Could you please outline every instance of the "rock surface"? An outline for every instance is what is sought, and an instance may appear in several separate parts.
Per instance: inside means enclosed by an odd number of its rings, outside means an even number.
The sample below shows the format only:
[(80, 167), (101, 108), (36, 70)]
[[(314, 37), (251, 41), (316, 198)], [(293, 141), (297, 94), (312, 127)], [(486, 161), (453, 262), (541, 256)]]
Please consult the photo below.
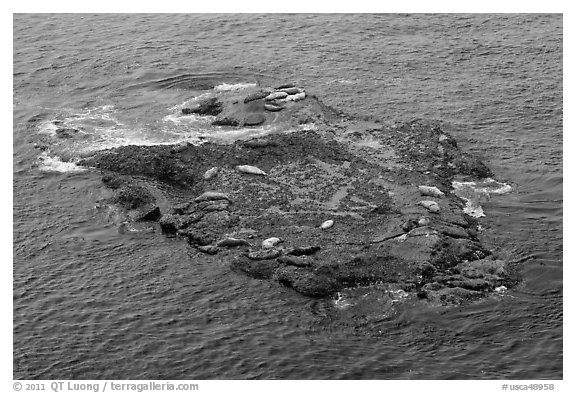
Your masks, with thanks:
[[(342, 289), (386, 283), (397, 285), (409, 295), (426, 302), (458, 304), (480, 298), (503, 286), (510, 288), (517, 280), (507, 260), (492, 253), (477, 238), (477, 221), (463, 213), (464, 202), (450, 192), (453, 179), (457, 176), (491, 177), (490, 169), (476, 158), (458, 149), (455, 141), (439, 123), (418, 120), (386, 126), (376, 120), (356, 119), (328, 107), (310, 94), (300, 100), (286, 102), (282, 112), (270, 112), (265, 109), (266, 98), (274, 89), (258, 89), (224, 92), (215, 100), (210, 99), (189, 110), (228, 120), (231, 125), (245, 124), (254, 116), (265, 119), (265, 123), (290, 132), (276, 132), (228, 144), (209, 142), (175, 150), (168, 146), (126, 146), (98, 152), (79, 164), (105, 171), (105, 184), (117, 192), (114, 201), (129, 209), (147, 210), (160, 205), (161, 217), (156, 217), (163, 232), (186, 240), (202, 258), (214, 258), (253, 278), (273, 280), (306, 296), (319, 297), (332, 296)], [(421, 184), (433, 184), (443, 195), (433, 190), (435, 201), (422, 201)], [(267, 176), (248, 176), (236, 169), (248, 162)], [(281, 238), (283, 242), (264, 249), (259, 246), (269, 238)], [(328, 230), (322, 230), (320, 222), (338, 222)], [(217, 176), (205, 176), (215, 167), (219, 168)], [(283, 84), (284, 89), (297, 88)], [(308, 128), (296, 128), (305, 123)]]

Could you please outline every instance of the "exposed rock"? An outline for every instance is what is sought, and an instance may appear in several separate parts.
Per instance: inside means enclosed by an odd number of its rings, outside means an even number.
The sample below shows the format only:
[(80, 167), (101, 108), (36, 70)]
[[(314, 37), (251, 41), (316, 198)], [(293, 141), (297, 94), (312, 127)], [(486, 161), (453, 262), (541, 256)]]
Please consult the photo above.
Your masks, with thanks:
[(265, 249), (267, 250), (252, 251), (245, 255), (250, 259), (255, 260), (262, 260), (273, 259), (277, 258), (281, 255), (281, 251), (276, 249)]
[(211, 124), (215, 126), (231, 126), (235, 127), (240, 126), (241, 122), (238, 119), (226, 117), (220, 117), (213, 121)]
[(277, 146), (277, 143), (269, 139), (265, 138), (258, 138), (254, 139), (251, 139), (247, 141), (243, 142), (243, 146), (251, 148), (258, 148), (273, 147)]
[(299, 267), (308, 267), (312, 265), (311, 261), (301, 257), (290, 255), (286, 255), (279, 258), (278, 257), (278, 262), (283, 263), (281, 264)]

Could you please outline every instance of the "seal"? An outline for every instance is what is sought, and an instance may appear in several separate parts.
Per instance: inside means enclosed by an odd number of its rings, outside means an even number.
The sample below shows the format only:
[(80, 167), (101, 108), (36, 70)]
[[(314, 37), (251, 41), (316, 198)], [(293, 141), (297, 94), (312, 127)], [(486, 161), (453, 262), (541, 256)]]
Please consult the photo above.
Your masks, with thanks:
[(264, 104), (264, 109), (271, 112), (276, 112), (280, 111), (285, 108), (284, 107), (280, 105), (272, 104), (267, 103), (269, 104)]
[(218, 167), (213, 167), (209, 169), (204, 173), (203, 177), (205, 180), (209, 180), (218, 175), (219, 169)]
[(327, 220), (321, 224), (320, 228), (324, 230), (329, 228), (333, 226), (334, 222), (333, 220)]
[(244, 103), (246, 103), (260, 99), (267, 97), (269, 94), (269, 92), (265, 91), (261, 91), (249, 95), (244, 99)]
[(218, 241), (216, 244), (217, 247), (230, 247), (247, 246), (251, 246), (251, 244), (247, 241), (243, 239), (229, 238), (225, 238), (225, 239)]
[(420, 205), (424, 207), (429, 211), (433, 213), (438, 213), (440, 212), (440, 208), (437, 202), (426, 200), (418, 202), (418, 205)]
[(267, 173), (258, 168), (253, 166), (247, 165), (239, 165), (235, 168), (239, 171), (243, 173), (259, 175), (265, 176), (266, 174)]
[(211, 201), (219, 200), (223, 200), (222, 199), (230, 201), (230, 199), (228, 195), (224, 193), (211, 191), (207, 191), (202, 194), (193, 200), (196, 202)]
[(444, 192), (443, 192), (436, 187), (434, 186), (426, 186), (422, 185), (418, 187), (421, 195), (424, 196), (428, 196), (441, 197), (445, 196)]
[(281, 243), (283, 240), (277, 237), (272, 237), (262, 241), (262, 245), (261, 245), (263, 249), (269, 249), (273, 248), (277, 245)]
[(266, 97), (264, 98), (268, 101), (271, 101), (277, 99), (281, 99), (286, 98), (289, 94), (285, 91), (278, 91), (270, 94)]

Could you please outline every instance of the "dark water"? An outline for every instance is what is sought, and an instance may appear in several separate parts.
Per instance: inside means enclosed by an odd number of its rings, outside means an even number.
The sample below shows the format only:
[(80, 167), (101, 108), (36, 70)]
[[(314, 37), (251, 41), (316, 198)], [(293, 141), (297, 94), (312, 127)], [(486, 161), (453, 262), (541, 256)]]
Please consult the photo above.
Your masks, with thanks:
[[(13, 195), (14, 199), (14, 378), (165, 379), (337, 378), (416, 379), (554, 379), (563, 378), (562, 194), (563, 22), (562, 15), (14, 15)], [(535, 258), (521, 264), (522, 284), (505, 294), (469, 306), (431, 309), (421, 304), (403, 303), (380, 310), (378, 304), (341, 311), (330, 302), (307, 299), (272, 282), (258, 281), (231, 272), (227, 266), (194, 258), (183, 243), (150, 231), (122, 231), (117, 212), (97, 205), (107, 195), (96, 172), (53, 171), (63, 166), (33, 146), (47, 137), (41, 121), (59, 118), (83, 124), (90, 134), (80, 145), (60, 145), (59, 154), (65, 161), (90, 148), (139, 141), (165, 142), (185, 136), (192, 126), (167, 120), (174, 108), (192, 96), (191, 89), (215, 79), (227, 83), (268, 82), (294, 80), (331, 105), (357, 115), (373, 115), (388, 121), (424, 118), (442, 120), (464, 148), (481, 154), (500, 179), (514, 185), (513, 193), (496, 195), (484, 203), (484, 239), (491, 247), (512, 249)]]

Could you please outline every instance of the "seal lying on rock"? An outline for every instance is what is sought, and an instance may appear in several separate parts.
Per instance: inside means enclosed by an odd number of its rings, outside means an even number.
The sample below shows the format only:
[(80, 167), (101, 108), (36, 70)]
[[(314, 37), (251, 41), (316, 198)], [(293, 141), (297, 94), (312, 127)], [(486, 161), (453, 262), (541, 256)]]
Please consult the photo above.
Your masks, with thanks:
[(418, 186), (421, 195), (426, 196), (442, 197), (446, 195), (436, 187), (432, 186)]
[(265, 176), (266, 174), (267, 173), (258, 168), (253, 166), (247, 165), (239, 165), (235, 168), (237, 168), (237, 170), (243, 173)]
[(433, 213), (438, 213), (440, 212), (440, 208), (437, 202), (433, 201), (425, 200), (424, 201), (420, 201), (418, 204), (424, 207), (429, 211)]

